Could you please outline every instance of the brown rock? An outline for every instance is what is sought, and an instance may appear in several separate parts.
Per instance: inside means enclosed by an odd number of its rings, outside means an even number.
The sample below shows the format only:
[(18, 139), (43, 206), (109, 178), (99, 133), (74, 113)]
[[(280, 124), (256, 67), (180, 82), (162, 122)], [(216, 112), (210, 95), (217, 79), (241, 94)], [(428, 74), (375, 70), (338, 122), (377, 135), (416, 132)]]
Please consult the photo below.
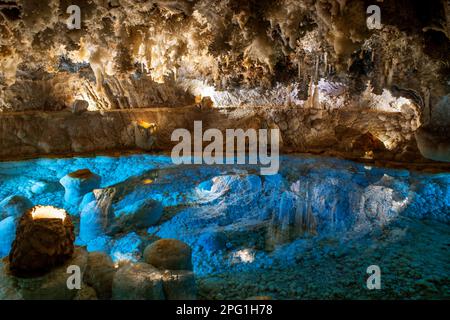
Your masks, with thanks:
[(192, 270), (191, 256), (192, 252), (191, 248), (185, 243), (175, 239), (161, 239), (147, 246), (144, 252), (144, 258), (146, 262), (160, 269), (177, 270)]
[(196, 284), (194, 274), (192, 271), (182, 270), (176, 271), (167, 271), (164, 273), (162, 278), (165, 297), (169, 300), (196, 300)]
[(4, 260), (2, 265), (0, 261), (0, 300), (64, 300), (71, 300), (79, 296), (86, 296), (87, 290), (85, 283), (81, 284), (81, 291), (76, 289), (68, 289), (67, 282), (73, 274), (67, 273), (68, 266), (78, 266), (81, 272), (80, 276), (82, 277), (86, 267), (88, 254), (84, 248), (77, 247), (74, 251), (73, 256), (62, 265), (53, 269), (44, 275), (39, 277), (27, 278), (18, 278), (11, 274), (8, 261)]
[(83, 284), (80, 290), (79, 289), (74, 299), (75, 300), (98, 300), (98, 298), (95, 289), (90, 286)]
[(66, 214), (65, 219), (55, 218), (33, 218), (33, 211), (39, 207), (34, 207), (26, 212), (22, 217), (17, 228), (16, 238), (13, 243), (11, 252), (9, 256), (10, 268), (13, 275), (21, 277), (27, 277), (41, 275), (46, 273), (56, 266), (62, 265), (66, 261), (72, 256), (74, 249), (74, 228), (70, 216)]
[(128, 264), (120, 268), (116, 273), (113, 280), (113, 299), (118, 300), (164, 300), (164, 295), (162, 281), (162, 276), (159, 270), (148, 264), (144, 263)]
[(112, 285), (115, 272), (114, 265), (112, 260), (110, 256), (103, 252), (91, 252), (88, 256), (88, 261), (86, 270), (84, 275), (84, 279), (85, 283), (95, 289), (96, 295), (99, 299), (104, 299), (102, 300), (110, 299), (112, 295)]

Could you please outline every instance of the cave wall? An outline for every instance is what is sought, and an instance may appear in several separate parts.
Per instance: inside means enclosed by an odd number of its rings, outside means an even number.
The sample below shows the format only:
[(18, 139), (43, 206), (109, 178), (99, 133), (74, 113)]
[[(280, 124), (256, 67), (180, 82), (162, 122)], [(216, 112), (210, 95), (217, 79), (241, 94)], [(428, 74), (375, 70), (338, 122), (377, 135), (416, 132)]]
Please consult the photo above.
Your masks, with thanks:
[[(292, 141), (295, 150), (302, 150), (301, 144), (314, 145), (316, 135), (335, 142), (335, 131), (354, 132), (353, 140), (370, 131), (360, 129), (369, 114), (377, 111), (384, 122), (383, 126), (398, 130), (397, 134), (369, 133), (388, 141), (414, 141), (429, 155), (435, 151), (434, 141), (450, 141), (450, 105), (449, 100), (450, 76), (450, 10), (448, 1), (440, 0), (421, 1), (391, 0), (377, 1), (353, 0), (78, 0), (1, 0), (0, 5), (0, 110), (4, 124), (10, 113), (33, 112), (48, 112), (44, 119), (66, 121), (83, 132), (83, 121), (72, 115), (61, 116), (77, 99), (88, 101), (90, 111), (133, 110), (152, 108), (190, 106), (203, 97), (210, 96), (217, 107), (250, 108), (264, 106), (276, 113), (278, 108), (299, 109), (321, 109), (325, 115), (339, 108), (339, 115), (344, 115), (346, 110), (361, 109), (361, 117), (346, 125), (352, 130), (343, 129), (330, 117), (331, 125), (310, 123), (301, 115), (310, 111), (292, 111), (291, 115), (309, 140)], [(81, 29), (69, 30), (66, 23), (69, 16), (66, 10), (72, 4), (81, 8)], [(381, 8), (381, 29), (369, 29), (367, 8), (374, 3)], [(21, 135), (12, 129), (12, 137), (4, 136), (3, 145)], [(117, 128), (104, 136), (120, 136), (122, 129)], [(108, 119), (99, 118), (97, 123), (108, 123)], [(290, 139), (291, 133), (286, 128), (285, 139)], [(397, 112), (405, 122), (399, 123)], [(58, 150), (59, 146), (51, 146), (50, 150)]]
[[(133, 150), (164, 151), (169, 152), (178, 141), (171, 141), (172, 132), (178, 128), (185, 128), (193, 132), (194, 121), (202, 121), (203, 132), (211, 128), (217, 128), (225, 134), (226, 129), (279, 129), (281, 136), (280, 151), (284, 153), (301, 152), (339, 156), (367, 161), (387, 161), (402, 162), (406, 165), (411, 162), (427, 162), (421, 155), (415, 143), (414, 132), (419, 124), (413, 113), (370, 111), (362, 111), (358, 109), (328, 110), (309, 108), (295, 108), (287, 106), (274, 109), (264, 107), (212, 109), (202, 110), (195, 106), (175, 108), (156, 108), (133, 110), (92, 111), (81, 114), (74, 114), (68, 111), (49, 112), (20, 112), (0, 114), (0, 160), (14, 159), (19, 157), (33, 157), (51, 155), (63, 155), (108, 153)], [(210, 143), (205, 141), (204, 146)]]

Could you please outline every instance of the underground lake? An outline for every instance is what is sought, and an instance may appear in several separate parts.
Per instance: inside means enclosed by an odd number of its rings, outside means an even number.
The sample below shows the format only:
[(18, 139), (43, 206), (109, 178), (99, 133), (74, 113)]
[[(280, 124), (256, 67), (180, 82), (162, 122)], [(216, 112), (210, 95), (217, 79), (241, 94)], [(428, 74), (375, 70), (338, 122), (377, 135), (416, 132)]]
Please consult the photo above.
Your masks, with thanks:
[[(69, 214), (74, 224), (75, 246), (97, 254), (104, 253), (103, 259), (110, 262), (111, 274), (129, 265), (152, 259), (149, 247), (160, 239), (180, 240), (180, 244), (161, 243), (162, 247), (180, 251), (192, 250), (192, 261), (171, 261), (192, 273), (196, 280), (186, 280), (183, 289), (183, 298), (196, 297), (206, 299), (245, 299), (253, 297), (279, 299), (372, 299), (432, 299), (449, 297), (450, 258), (448, 254), (450, 243), (450, 173), (429, 173), (383, 168), (336, 158), (307, 155), (281, 155), (279, 174), (262, 176), (257, 165), (174, 165), (168, 155), (137, 154), (118, 157), (43, 158), (23, 161), (0, 163), (0, 215), (0, 255), (5, 256), (9, 253), (16, 229), (12, 218), (3, 216), (22, 207), (47, 206), (62, 208)], [(95, 188), (84, 195), (68, 194), (66, 180), (74, 172), (97, 183)], [(13, 286), (6, 274), (0, 274), (0, 298), (11, 299), (24, 292)], [(382, 290), (368, 290), (369, 266), (379, 266)], [(101, 292), (108, 297), (120, 297), (122, 288), (117, 274), (111, 277), (110, 292)], [(48, 278), (55, 285), (58, 279)], [(107, 269), (108, 263), (104, 262), (102, 268)], [(96, 290), (99, 284), (90, 283)]]

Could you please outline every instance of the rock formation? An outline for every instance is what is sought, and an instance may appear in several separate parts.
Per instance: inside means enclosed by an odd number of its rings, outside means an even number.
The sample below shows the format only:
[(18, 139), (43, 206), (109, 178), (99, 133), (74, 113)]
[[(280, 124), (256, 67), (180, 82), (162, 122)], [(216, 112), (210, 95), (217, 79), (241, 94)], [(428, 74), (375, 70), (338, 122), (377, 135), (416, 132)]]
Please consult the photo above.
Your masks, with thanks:
[[(281, 129), (283, 141), (290, 141), (288, 150), (300, 152), (331, 150), (353, 156), (342, 149), (354, 148), (357, 153), (374, 152), (383, 160), (419, 161), (422, 156), (433, 160), (448, 161), (449, 89), (449, 4), (445, 0), (415, 1), (386, 0), (374, 2), (380, 9), (380, 22), (373, 16), (369, 7), (374, 4), (364, 0), (232, 0), (120, 1), (6, 0), (0, 6), (0, 145), (7, 152), (0, 157), (28, 156), (108, 150), (169, 148), (161, 140), (168, 140), (172, 127), (167, 118), (186, 128), (196, 115), (194, 110), (179, 110), (173, 119), (169, 110), (135, 112), (137, 108), (178, 107), (199, 104), (202, 112), (214, 108), (233, 107), (252, 114), (255, 106), (263, 106), (268, 114), (275, 113), (275, 125)], [(71, 4), (80, 7), (80, 28), (72, 28), (69, 22), (71, 14), (66, 11)], [(388, 150), (363, 150), (374, 143), (383, 143)], [(136, 120), (156, 125), (157, 129), (151, 132)], [(342, 139), (344, 143), (335, 150), (332, 146)], [(219, 127), (221, 122), (217, 119), (210, 126)], [(357, 119), (347, 117), (351, 109)], [(186, 119), (178, 113), (190, 112)]]
[(61, 177), (60, 183), (65, 189), (65, 194), (64, 198), (67, 203), (73, 205), (78, 206), (80, 202), (86, 194), (100, 187), (101, 178), (97, 175), (93, 173), (88, 169), (83, 169), (70, 173), (62, 178)]
[[(26, 277), (41, 275), (62, 264), (72, 257), (74, 249), (74, 227), (70, 217), (63, 209), (56, 212), (57, 208), (43, 207), (38, 206), (29, 210), (21, 217), (9, 257), (9, 265), (12, 273), (17, 276)], [(57, 215), (62, 213), (62, 217)]]

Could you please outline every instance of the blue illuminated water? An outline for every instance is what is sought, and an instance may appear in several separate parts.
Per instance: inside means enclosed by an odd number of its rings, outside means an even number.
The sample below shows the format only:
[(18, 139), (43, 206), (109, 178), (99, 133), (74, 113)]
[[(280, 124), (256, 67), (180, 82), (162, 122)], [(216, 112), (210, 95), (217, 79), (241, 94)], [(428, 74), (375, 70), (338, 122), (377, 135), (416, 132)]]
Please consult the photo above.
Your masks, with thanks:
[[(200, 295), (205, 298), (244, 298), (257, 295), (266, 295), (282, 299), (301, 298), (450, 298), (450, 173), (430, 174), (373, 167), (339, 159), (308, 156), (282, 156), (279, 175), (260, 176), (258, 166), (210, 166), (202, 165), (174, 166), (166, 155), (134, 155), (116, 158), (106, 157), (58, 159), (44, 159), (0, 163), (0, 200), (12, 195), (23, 195), (35, 204), (62, 207), (72, 214), (77, 227), (81, 208), (65, 205), (64, 190), (58, 180), (70, 172), (86, 168), (102, 177), (101, 188), (115, 190), (112, 208), (117, 213), (137, 207), (146, 198), (160, 201), (165, 209), (159, 223), (149, 228), (137, 228), (132, 224), (122, 225), (116, 233), (106, 234), (86, 243), (78, 236), (77, 243), (90, 249), (107, 251), (117, 261), (125, 259), (139, 260), (145, 245), (158, 238), (178, 238), (192, 246), (194, 270), (197, 276)], [(366, 287), (366, 268), (371, 265), (379, 265), (382, 273), (382, 290), (369, 291)]]

